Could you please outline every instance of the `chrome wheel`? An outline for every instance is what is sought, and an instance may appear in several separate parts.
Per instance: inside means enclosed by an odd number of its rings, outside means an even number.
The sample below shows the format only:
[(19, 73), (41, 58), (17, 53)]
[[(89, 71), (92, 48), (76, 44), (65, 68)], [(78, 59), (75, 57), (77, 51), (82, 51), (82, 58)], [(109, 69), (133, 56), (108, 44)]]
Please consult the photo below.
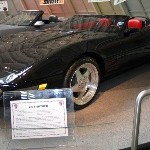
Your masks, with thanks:
[(85, 63), (78, 67), (76, 71), (74, 73), (71, 79), (70, 84), (71, 89), (72, 87), (74, 99), (74, 103), (78, 105), (83, 105), (88, 103), (94, 96), (96, 92), (98, 86), (99, 80), (99, 76), (97, 68), (91, 63)]
[(74, 62), (70, 67), (67, 72), (64, 79), (64, 87), (71, 88), (73, 92), (73, 96), (74, 106), (75, 110), (83, 109), (84, 108), (90, 104), (93, 100), (96, 94), (101, 78), (101, 73), (99, 67), (97, 63), (93, 58), (89, 57), (82, 57)]

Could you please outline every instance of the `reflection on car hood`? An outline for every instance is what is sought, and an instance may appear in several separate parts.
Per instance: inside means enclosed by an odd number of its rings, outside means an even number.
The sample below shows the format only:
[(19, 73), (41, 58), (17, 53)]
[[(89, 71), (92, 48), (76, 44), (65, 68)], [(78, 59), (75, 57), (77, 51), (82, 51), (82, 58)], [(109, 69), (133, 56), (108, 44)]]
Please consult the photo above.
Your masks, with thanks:
[(25, 28), (25, 26), (16, 26), (10, 25), (0, 24), (0, 31), (3, 30), (12, 29), (21, 28)]
[(27, 27), (23, 26), (17, 26), (13, 25), (15, 26), (11, 25), (0, 24), (0, 36), (5, 35), (7, 35), (7, 33), (14, 33), (12, 32), (16, 30), (20, 30)]
[[(22, 32), (15, 34), (13, 34), (0, 38), (0, 79), (4, 78), (10, 74), (14, 74), (21, 75), (20, 72), (28, 71), (30, 67), (36, 65), (39, 61), (44, 59), (58, 48), (63, 47), (63, 45), (68, 45), (72, 43), (77, 42), (90, 38), (96, 37), (96, 33), (91, 32), (83, 32), (63, 31), (63, 32), (59, 30), (48, 30), (50, 31), (42, 32)], [(105, 37), (109, 35), (105, 33), (103, 34), (97, 33), (98, 36)], [(71, 39), (67, 44), (66, 40), (64, 41), (65, 38)]]

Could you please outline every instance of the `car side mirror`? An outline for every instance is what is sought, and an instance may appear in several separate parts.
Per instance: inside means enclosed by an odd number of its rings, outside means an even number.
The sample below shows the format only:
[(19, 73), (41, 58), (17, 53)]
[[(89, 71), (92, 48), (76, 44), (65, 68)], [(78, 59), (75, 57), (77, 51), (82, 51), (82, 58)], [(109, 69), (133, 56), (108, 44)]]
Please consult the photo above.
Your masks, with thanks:
[(44, 25), (46, 24), (42, 21), (36, 21), (34, 24), (35, 27), (39, 27)]

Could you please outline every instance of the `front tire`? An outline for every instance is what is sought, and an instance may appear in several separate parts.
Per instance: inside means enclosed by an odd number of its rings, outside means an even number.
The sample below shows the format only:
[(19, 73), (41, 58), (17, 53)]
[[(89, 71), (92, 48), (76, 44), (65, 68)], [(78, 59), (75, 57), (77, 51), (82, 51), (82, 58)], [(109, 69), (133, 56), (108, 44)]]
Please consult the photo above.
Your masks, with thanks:
[(98, 86), (101, 79), (101, 75), (99, 67), (97, 63), (93, 58), (89, 57), (84, 57), (80, 59), (79, 59), (71, 65), (71, 66), (67, 72), (64, 81), (64, 87), (71, 88), (73, 92), (73, 96), (74, 106), (75, 110), (79, 110), (84, 108), (90, 104), (93, 100), (97, 92)]

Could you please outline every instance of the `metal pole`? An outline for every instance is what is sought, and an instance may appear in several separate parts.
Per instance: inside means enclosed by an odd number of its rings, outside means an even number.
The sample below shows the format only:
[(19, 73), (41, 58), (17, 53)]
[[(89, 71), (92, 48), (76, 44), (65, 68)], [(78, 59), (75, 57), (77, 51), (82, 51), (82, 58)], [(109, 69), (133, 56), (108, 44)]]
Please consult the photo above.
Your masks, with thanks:
[(145, 90), (139, 93), (136, 100), (136, 104), (134, 110), (134, 117), (133, 124), (132, 137), (131, 150), (137, 150), (138, 144), (139, 129), (140, 123), (141, 106), (142, 101), (145, 96), (150, 95), (150, 88), (149, 90)]

